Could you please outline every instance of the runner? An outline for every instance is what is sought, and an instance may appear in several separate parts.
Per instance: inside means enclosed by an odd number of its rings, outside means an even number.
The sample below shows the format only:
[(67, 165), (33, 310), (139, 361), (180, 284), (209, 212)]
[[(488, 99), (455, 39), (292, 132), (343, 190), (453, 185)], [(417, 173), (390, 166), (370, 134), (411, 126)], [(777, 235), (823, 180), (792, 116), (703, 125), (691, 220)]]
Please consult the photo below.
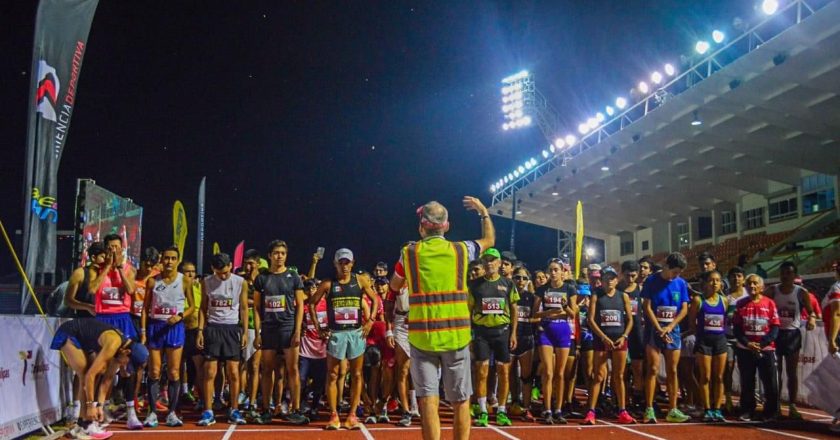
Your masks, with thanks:
[(543, 270), (536, 270), (534, 273), (534, 289), (536, 289), (548, 283), (548, 277)]
[(642, 288), (639, 283), (640, 265), (635, 261), (629, 260), (622, 263), (621, 270), (622, 280), (619, 284), (618, 289), (627, 293), (630, 298), (633, 325), (627, 338), (628, 346), (628, 354), (631, 360), (632, 385), (631, 400), (641, 408), (644, 400), (644, 367), (645, 349), (643, 328), (644, 324), (641, 303), (641, 294)]
[(497, 395), (499, 403), (496, 413), (496, 422), (500, 427), (513, 425), (507, 414), (506, 405), (509, 389), (510, 351), (517, 347), (517, 330), (518, 320), (510, 317), (517, 317), (517, 302), (521, 299), (515, 286), (508, 278), (500, 276), (501, 256), (498, 250), (491, 248), (482, 253), (481, 259), (485, 268), (485, 276), (469, 283), (468, 304), (472, 314), (474, 351), (477, 365), (477, 377), (476, 394), (480, 411), (475, 421), (475, 426), (484, 427), (488, 426), (487, 392), (487, 380), (489, 372), (489, 361), (492, 352), (495, 359), (498, 389)]
[[(367, 391), (365, 405), (369, 406), (370, 415), (366, 418), (365, 423), (391, 423), (388, 415), (387, 404), (391, 397), (394, 386), (394, 369), (396, 364), (394, 347), (390, 346), (387, 341), (388, 324), (385, 317), (384, 303), (389, 290), (388, 286), (389, 280), (383, 276), (374, 279), (374, 288), (380, 299), (380, 310), (372, 315), (373, 324), (367, 336), (367, 345), (365, 355), (365, 367), (368, 371), (365, 382)], [(365, 301), (369, 310), (373, 307), (370, 301), (366, 296)]]
[[(263, 413), (257, 422), (261, 424), (269, 424), (273, 420), (269, 406), (275, 382), (283, 375), (278, 357), (281, 357), (285, 372), (284, 382), (288, 384), (291, 394), (291, 410), (286, 419), (289, 423), (296, 425), (309, 424), (309, 419), (300, 412), (300, 397), (301, 387), (299, 367), (299, 351), (305, 304), (305, 296), (301, 279), (297, 272), (286, 267), (288, 247), (284, 241), (275, 240), (268, 244), (268, 253), (270, 264), (268, 272), (257, 276), (254, 285), (255, 292), (254, 303), (258, 309), (254, 316), (256, 327), (260, 328), (260, 334), (255, 338), (254, 346), (262, 350), (262, 399)], [(283, 398), (282, 388), (279, 394)]]
[[(135, 276), (135, 290), (133, 296), (131, 311), (132, 318), (135, 328), (141, 328), (141, 318), (145, 300), (146, 283), (148, 279), (160, 274), (156, 267), (160, 262), (160, 252), (154, 247), (149, 247), (144, 250), (138, 271)], [(127, 419), (126, 424), (129, 429), (143, 429), (143, 424), (138, 418), (135, 411), (136, 397), (140, 390), (143, 380), (144, 372), (144, 368), (139, 368), (135, 373), (126, 378), (120, 376), (120, 382), (126, 403), (127, 411)]]
[(803, 308), (808, 312), (806, 331), (814, 330), (816, 323), (816, 315), (812, 307), (807, 291), (803, 288), (794, 284), (797, 274), (797, 267), (793, 262), (785, 261), (780, 266), (779, 272), (780, 282), (769, 292), (776, 305), (780, 321), (779, 333), (776, 343), (776, 347), (778, 383), (782, 384), (782, 368), (787, 373), (786, 377), (789, 405), (788, 417), (798, 420), (803, 419), (796, 406), (795, 401), (798, 394), (799, 381), (798, 376), (799, 355), (802, 345), (802, 334), (800, 330), (802, 322), (800, 314)]
[(649, 276), (654, 273), (653, 269), (655, 264), (651, 257), (645, 256), (638, 261), (639, 265), (639, 272), (638, 281), (641, 287)]
[(512, 380), (520, 380), (522, 401), (520, 402), (514, 401), (513, 406), (521, 406), (521, 412), (522, 420), (528, 422), (535, 422), (536, 420), (531, 411), (534, 364), (534, 353), (536, 345), (535, 338), (535, 326), (540, 320), (533, 317), (531, 312), (534, 301), (534, 294), (531, 290), (530, 274), (525, 267), (514, 270), (513, 279), (520, 296), (517, 306), (516, 348), (511, 351), (513, 362), (519, 366), (519, 375)]
[(246, 420), (242, 416), (238, 408), (239, 378), (239, 363), (242, 349), (248, 344), (247, 327), (247, 286), (243, 278), (231, 272), (232, 266), (229, 255), (222, 253), (211, 256), (211, 267), (214, 274), (206, 277), (201, 281), (202, 291), (201, 312), (199, 318), (199, 328), (196, 343), (197, 348), (204, 351), (204, 410), (197, 424), (201, 426), (210, 426), (216, 422), (213, 410), (213, 400), (215, 393), (215, 382), (219, 361), (224, 361), (226, 375), (230, 388), (230, 407), (227, 420), (232, 424), (245, 424)]
[[(124, 368), (130, 363), (135, 366), (143, 365), (148, 357), (148, 351), (142, 345), (126, 337), (117, 329), (110, 325), (96, 320), (76, 319), (64, 323), (57, 329), (50, 346), (51, 350), (60, 350), (69, 366), (82, 381), (77, 398), (85, 403), (85, 408), (77, 425), (71, 429), (70, 435), (79, 440), (103, 440), (111, 437), (113, 433), (103, 430), (98, 423), (103, 418), (102, 409), (104, 399), (108, 389), (107, 382), (112, 380), (118, 369)], [(94, 393), (98, 378), (102, 378), (97, 398)], [(89, 354), (93, 354), (92, 361), (88, 361)]]
[[(728, 301), (722, 294), (723, 283), (719, 272), (715, 269), (701, 273), (700, 278), (703, 295), (696, 297), (692, 300), (687, 319), (689, 331), (695, 334), (696, 341), (694, 350), (699, 371), (700, 396), (704, 407), (703, 422), (726, 422), (720, 409), (724, 399), (724, 391), (723, 378), (726, 365), (727, 346), (726, 333), (726, 313), (728, 309)], [(710, 393), (710, 384), (714, 385)]]
[[(256, 399), (260, 386), (260, 373), (262, 353), (254, 344), (249, 344), (243, 351), (243, 360), (240, 364), (240, 388), (239, 401), (240, 405), (244, 404), (246, 412), (252, 420), (256, 420), (259, 416)], [(256, 343), (255, 311), (258, 307), (254, 301), (255, 290), (254, 283), (257, 277), (261, 273), (259, 265), (260, 257), (258, 250), (248, 249), (243, 253), (242, 275), (248, 286), (248, 339)]]
[(726, 368), (724, 376), (725, 410), (728, 416), (733, 414), (734, 406), (732, 398), (733, 373), (736, 361), (735, 352), (736, 340), (733, 328), (733, 318), (738, 302), (749, 295), (745, 286), (745, 274), (743, 268), (737, 266), (730, 269), (727, 275), (731, 288), (727, 300), (726, 327), (726, 335), (728, 344)]
[(681, 348), (680, 323), (686, 316), (689, 302), (688, 284), (679, 276), (688, 264), (683, 254), (676, 252), (669, 255), (666, 260), (667, 268), (648, 277), (641, 292), (646, 319), (646, 360), (648, 369), (646, 377), (646, 408), (643, 419), (643, 423), (656, 423), (656, 415), (653, 408), (653, 400), (657, 384), (656, 380), (659, 369), (660, 354), (664, 354), (668, 397), (669, 401), (669, 411), (666, 418), (667, 422), (680, 423), (688, 421), (690, 417), (682, 413), (677, 407), (677, 402), (679, 387), (677, 375), (677, 368)]
[[(577, 291), (571, 284), (564, 282), (564, 262), (556, 258), (549, 261), (548, 268), (549, 283), (536, 290), (533, 308), (533, 316), (541, 319), (542, 332), (537, 343), (542, 364), (542, 387), (544, 403), (543, 419), (546, 424), (567, 423), (561, 409), (564, 396), (566, 365), (572, 341), (572, 328), (569, 321), (577, 315)], [(551, 412), (553, 403), (555, 412)]]
[(86, 266), (75, 269), (71, 275), (65, 295), (65, 302), (67, 306), (75, 311), (75, 318), (87, 318), (95, 316), (95, 291), (92, 290), (90, 285), (92, 280), (98, 279), (102, 273), (107, 255), (107, 250), (103, 242), (92, 242), (87, 249), (88, 262)]
[[(196, 343), (201, 302), (201, 284), (197, 279), (197, 273), (195, 264), (184, 259), (180, 265), (180, 271), (183, 275), (183, 282), (192, 286), (193, 307), (195, 311), (184, 319), (185, 333), (185, 341), (182, 357), (186, 363), (185, 374), (188, 382), (182, 385), (182, 395), (189, 401), (196, 404), (196, 408), (203, 409), (201, 398), (201, 389), (203, 382), (203, 357), (200, 351), (196, 347)], [(194, 397), (193, 392), (195, 387), (199, 390)]]
[(402, 412), (398, 425), (406, 427), (410, 426), (413, 416), (418, 417), (416, 394), (410, 383), (410, 348), (408, 336), (408, 318), (409, 304), (407, 292), (398, 294), (390, 289), (385, 302), (385, 312), (388, 322), (388, 331), (385, 336), (388, 343), (395, 351), (395, 357), (396, 361), (395, 376), (396, 387)]
[[(300, 372), (301, 382), (306, 392), (302, 392), (302, 396), (312, 395), (312, 401), (309, 411), (302, 409), (302, 414), (308, 413), (309, 420), (314, 420), (318, 413), (321, 399), (324, 394), (324, 389), (327, 371), (326, 366), (327, 345), (320, 335), (320, 329), (326, 329), (328, 325), (327, 316), (327, 307), (326, 298), (322, 298), (315, 306), (317, 321), (313, 321), (309, 313), (304, 313), (304, 320), (306, 328), (300, 347)], [(318, 287), (318, 281), (309, 278), (303, 284), (307, 302), (311, 299)]]
[(316, 307), (319, 301), (325, 296), (327, 303), (328, 330), (321, 330), (321, 338), (328, 339), (327, 352), (327, 370), (329, 375), (327, 386), (327, 398), (330, 409), (330, 419), (324, 429), (337, 431), (341, 426), (337, 410), (338, 400), (338, 386), (340, 363), (344, 358), (348, 360), (352, 380), (350, 410), (344, 425), (348, 429), (361, 429), (364, 425), (359, 422), (356, 413), (359, 404), (363, 386), (363, 368), (365, 345), (365, 338), (373, 323), (369, 316), (363, 316), (362, 296), (367, 295), (372, 301), (371, 311), (379, 309), (379, 297), (372, 291), (370, 276), (353, 274), (352, 270), (355, 260), (351, 250), (343, 248), (335, 252), (334, 263), (336, 270), (336, 278), (323, 281), (308, 302), (309, 312), (313, 322), (318, 320)]
[(480, 278), (484, 276), (484, 268), (480, 260), (474, 260), (469, 263), (469, 268), (468, 272), (469, 282)]
[[(772, 421), (776, 419), (779, 408), (779, 389), (775, 349), (775, 341), (779, 333), (780, 319), (775, 303), (772, 299), (763, 296), (764, 282), (760, 276), (751, 274), (746, 277), (746, 286), (750, 296), (738, 302), (733, 319), (733, 328), (737, 341), (736, 353), (740, 377), (741, 395), (740, 405), (742, 413), (740, 421)], [(763, 385), (764, 401), (763, 416), (755, 413), (756, 404), (755, 385), (756, 371)]]
[(625, 408), (625, 396), (624, 373), (627, 361), (628, 337), (634, 324), (631, 298), (626, 292), (617, 290), (618, 274), (610, 267), (606, 267), (601, 272), (603, 286), (592, 293), (588, 320), (594, 339), (594, 376), (589, 389), (588, 411), (583, 421), (585, 425), (594, 425), (596, 421), (596, 414), (595, 410), (601, 390), (601, 384), (607, 379), (607, 363), (611, 360), (612, 372), (612, 385), (618, 412), (618, 424), (631, 424), (636, 423)]
[(158, 426), (157, 412), (152, 402), (157, 402), (160, 395), (161, 349), (165, 350), (168, 379), (169, 411), (165, 425), (172, 427), (182, 426), (183, 422), (177, 415), (181, 388), (180, 377), (181, 361), (185, 337), (184, 318), (192, 315), (195, 311), (193, 299), (192, 284), (184, 281), (183, 275), (177, 271), (180, 254), (178, 247), (173, 246), (163, 250), (161, 261), (164, 271), (146, 281), (146, 291), (151, 293), (145, 297), (141, 318), (141, 342), (148, 345), (150, 351), (148, 371), (149, 414), (142, 425), (153, 428)]
[(477, 212), (481, 222), (482, 238), (474, 241), (450, 242), (443, 237), (449, 229), (448, 212), (439, 202), (430, 202), (417, 209), (421, 241), (403, 247), (391, 281), (391, 290), (398, 291), (406, 285), (410, 304), (409, 338), (412, 362), (410, 368), (420, 405), (423, 439), (435, 440), (440, 438), (439, 391), (441, 384), (454, 413), (454, 440), (468, 440), (470, 431), (469, 400), (472, 390), (470, 374), (470, 312), (468, 304), (467, 275), (468, 262), (476, 259), (481, 250), (491, 248), (495, 242), (495, 231), (487, 209), (478, 198), (464, 196), (463, 207)]

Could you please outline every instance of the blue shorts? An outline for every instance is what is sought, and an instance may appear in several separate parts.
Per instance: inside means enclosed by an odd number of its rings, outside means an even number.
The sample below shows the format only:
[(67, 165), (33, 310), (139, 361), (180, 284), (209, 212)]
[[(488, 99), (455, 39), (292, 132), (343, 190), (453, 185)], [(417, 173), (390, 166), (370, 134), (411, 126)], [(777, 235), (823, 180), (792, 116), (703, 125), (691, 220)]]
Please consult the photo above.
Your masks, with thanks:
[(118, 330), (127, 338), (129, 338), (135, 341), (139, 341), (138, 332), (133, 323), (130, 313), (119, 313), (117, 314), (97, 314), (95, 318), (100, 321), (110, 325)]
[(49, 347), (53, 350), (60, 350), (65, 344), (68, 339), (72, 342), (74, 346), (81, 349), (81, 345), (76, 337), (71, 336), (63, 331), (59, 328), (56, 332)]
[(182, 348), (185, 344), (185, 328), (183, 320), (173, 325), (168, 325), (166, 321), (152, 319), (147, 323), (147, 345), (149, 349), (158, 350), (165, 348)]
[(541, 324), (543, 331), (539, 333), (537, 345), (544, 346), (552, 346), (555, 348), (570, 348), (572, 343), (571, 334), (571, 329), (568, 322), (564, 319), (559, 321), (543, 321)]
[(327, 354), (335, 359), (342, 360), (346, 359), (351, 360), (359, 357), (364, 354), (366, 346), (366, 340), (362, 335), (362, 328), (357, 329), (337, 331), (332, 329), (327, 345)]
[(661, 351), (666, 350), (681, 350), (681, 337), (679, 328), (675, 329), (669, 333), (672, 340), (671, 344), (666, 342), (656, 334), (656, 331), (653, 325), (646, 326), (646, 345), (652, 346)]

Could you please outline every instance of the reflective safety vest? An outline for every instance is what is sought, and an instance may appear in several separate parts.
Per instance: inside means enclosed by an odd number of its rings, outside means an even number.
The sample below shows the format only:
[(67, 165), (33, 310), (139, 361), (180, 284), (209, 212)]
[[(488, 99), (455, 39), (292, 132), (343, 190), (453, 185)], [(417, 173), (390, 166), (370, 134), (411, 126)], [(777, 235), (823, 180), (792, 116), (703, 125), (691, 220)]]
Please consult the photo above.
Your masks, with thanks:
[(464, 243), (447, 241), (442, 237), (436, 236), (427, 238), (403, 248), (402, 260), (405, 271), (409, 297), (409, 341), (412, 346), (425, 351), (438, 352), (458, 350), (467, 346), (471, 340), (471, 325), (468, 304), (467, 272), (469, 260), (468, 251)]

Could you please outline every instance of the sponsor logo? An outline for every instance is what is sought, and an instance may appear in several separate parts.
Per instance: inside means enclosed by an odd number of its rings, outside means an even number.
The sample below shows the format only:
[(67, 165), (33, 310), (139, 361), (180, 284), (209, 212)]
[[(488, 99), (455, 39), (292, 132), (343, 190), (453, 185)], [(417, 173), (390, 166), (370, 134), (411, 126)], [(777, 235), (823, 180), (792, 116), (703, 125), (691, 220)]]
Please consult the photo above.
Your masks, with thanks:
[(57, 223), (58, 214), (57, 207), (57, 197), (42, 194), (40, 188), (33, 186), (31, 204), (32, 214), (43, 221), (50, 221), (53, 223)]
[(22, 377), (22, 383), (25, 387), (26, 383), (26, 375), (28, 367), (28, 360), (32, 358), (32, 350), (26, 351), (19, 351), (19, 358), (23, 361), (24, 365)]
[(74, 105), (80, 71), (83, 57), (86, 47), (84, 41), (77, 41), (72, 49), (72, 58), (70, 62), (70, 77), (63, 95), (61, 88), (62, 84), (55, 68), (45, 60), (39, 60), (37, 76), (36, 101), (35, 99), (36, 112), (40, 114), (42, 118), (55, 124), (55, 128), (52, 141), (53, 156), (56, 160), (60, 158), (66, 138)]
[(53, 122), (57, 122), (57, 117), (55, 109), (57, 102), (57, 98), (60, 91), (60, 81), (55, 69), (43, 60), (39, 60), (38, 69), (38, 79), (36, 93), (36, 112), (41, 114), (42, 117)]
[(18, 432), (29, 432), (37, 429), (41, 427), (40, 418), (39, 414), (34, 416), (27, 418), (17, 422)]
[(7, 379), (10, 378), (10, 371), (11, 370), (0, 367), (0, 383), (1, 383)]

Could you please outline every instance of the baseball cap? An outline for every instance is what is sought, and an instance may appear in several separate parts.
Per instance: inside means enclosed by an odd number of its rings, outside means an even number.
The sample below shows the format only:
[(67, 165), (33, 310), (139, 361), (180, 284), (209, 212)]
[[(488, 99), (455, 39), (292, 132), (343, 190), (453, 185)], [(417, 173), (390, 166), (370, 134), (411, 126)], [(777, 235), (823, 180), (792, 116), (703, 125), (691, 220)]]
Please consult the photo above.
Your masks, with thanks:
[(146, 347), (142, 344), (134, 340), (129, 347), (130, 351), (129, 359), (133, 366), (138, 367), (143, 365), (147, 360), (149, 356), (149, 353)]
[(487, 250), (482, 253), (481, 258), (483, 259), (486, 257), (493, 257), (499, 259), (499, 258), (503, 258), (502, 255), (497, 249), (493, 248), (488, 248)]
[(342, 248), (338, 250), (337, 250), (334, 257), (334, 262), (338, 262), (342, 259), (346, 259), (350, 261), (354, 261), (354, 256), (352, 251), (346, 248)]
[(604, 278), (608, 278), (609, 277), (614, 278), (619, 277), (617, 273), (611, 266), (607, 266), (600, 271), (600, 275)]
[(593, 264), (595, 263), (588, 265), (589, 275), (590, 277), (599, 278), (601, 277), (601, 273), (602, 267), (598, 264)]
[(386, 270), (388, 269), (388, 264), (382, 261), (376, 263), (376, 268), (382, 268)]

